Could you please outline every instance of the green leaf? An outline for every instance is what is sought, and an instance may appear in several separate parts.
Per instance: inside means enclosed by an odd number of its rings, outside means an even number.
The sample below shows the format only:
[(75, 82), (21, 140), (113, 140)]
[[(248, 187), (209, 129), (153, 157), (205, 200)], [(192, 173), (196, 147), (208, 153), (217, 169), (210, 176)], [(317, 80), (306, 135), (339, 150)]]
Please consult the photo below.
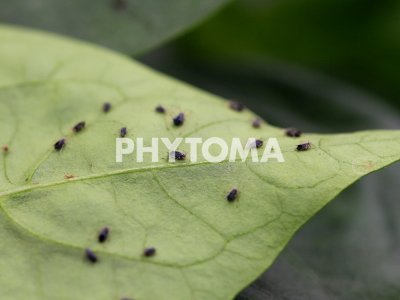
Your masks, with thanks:
[[(9, 152), (3, 153), (0, 174), (0, 254), (0, 287), (1, 295), (7, 299), (117, 299), (124, 297), (139, 299), (229, 299), (268, 268), (298, 228), (346, 187), (365, 174), (379, 169), (400, 159), (400, 131), (368, 131), (349, 134), (324, 135), (308, 134), (299, 139), (285, 137), (283, 130), (264, 123), (259, 130), (251, 127), (255, 115), (248, 111), (240, 113), (230, 110), (227, 104), (216, 97), (162, 76), (124, 57), (89, 45), (44, 34), (4, 27), (0, 28), (0, 145), (8, 144)], [(160, 137), (195, 136), (205, 138), (215, 136), (229, 139), (235, 136), (245, 139), (251, 136), (278, 138), (286, 159), (285, 163), (224, 162), (216, 164), (203, 161), (171, 163), (164, 159), (157, 163), (136, 163), (132, 156), (121, 164), (115, 163), (115, 140), (122, 125), (128, 127), (128, 137)], [(111, 228), (110, 240), (103, 244), (97, 243), (97, 231), (106, 225)], [(188, 117), (184, 125), (178, 128), (172, 126), (170, 118), (182, 110)], [(99, 262), (93, 265), (84, 260), (84, 251), (88, 246), (99, 256)], [(229, 204), (224, 197), (234, 185), (240, 190), (239, 200)], [(54, 151), (53, 143), (63, 136), (67, 137), (66, 147), (60, 152)], [(302, 141), (310, 141), (313, 146), (309, 151), (295, 152), (295, 146)], [(145, 258), (141, 255), (146, 246), (155, 246), (158, 253), (153, 257)], [(72, 133), (71, 127), (83, 119), (88, 125), (81, 133)], [(100, 109), (105, 101), (112, 103), (112, 110), (105, 115)], [(159, 103), (167, 108), (167, 115), (156, 114), (154, 109)], [(160, 148), (160, 156), (166, 158), (167, 154)]]
[(188, 29), (219, 9), (231, 0), (204, 0), (200, 1), (194, 0), (116, 0), (96, 1), (64, 0), (60, 1), (46, 0), (37, 1), (25, 0), (13, 0), (11, 1), (3, 1), (0, 13), (0, 22), (16, 24), (47, 30), (80, 38), (131, 54), (138, 54), (158, 45)]
[(340, 299), (353, 300), (363, 299), (372, 300), (389, 300), (398, 299), (400, 295), (399, 287), (398, 246), (399, 207), (398, 198), (400, 188), (396, 184), (400, 175), (400, 169), (396, 164), (386, 169), (366, 177), (341, 194), (300, 230), (267, 272), (248, 288), (244, 290), (236, 300), (260, 300), (267, 299), (276, 300), (280, 299), (303, 300), (315, 299), (320, 300)]

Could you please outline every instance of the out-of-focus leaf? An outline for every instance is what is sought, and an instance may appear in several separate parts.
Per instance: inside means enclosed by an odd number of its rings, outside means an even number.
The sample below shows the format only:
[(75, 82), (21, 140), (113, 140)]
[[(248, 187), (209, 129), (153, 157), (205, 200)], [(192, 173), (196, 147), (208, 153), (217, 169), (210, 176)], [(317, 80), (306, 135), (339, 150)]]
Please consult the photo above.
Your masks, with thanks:
[[(249, 112), (238, 113), (228, 109), (227, 104), (213, 96), (156, 74), (124, 57), (84, 44), (42, 34), (2, 27), (0, 31), (0, 81), (1, 143), (10, 146), (2, 155), (0, 182), (1, 295), (7, 299), (109, 299), (127, 296), (139, 299), (230, 299), (269, 266), (298, 228), (347, 186), (362, 176), (399, 160), (400, 131), (367, 131), (349, 134), (325, 135), (307, 134), (303, 137), (314, 145), (310, 150), (301, 153), (294, 151), (299, 139), (285, 137), (282, 129), (265, 124), (258, 130), (250, 125), (255, 116)], [(244, 162), (210, 164), (206, 162), (172, 164), (165, 160), (155, 163), (139, 163), (130, 158), (121, 165), (115, 164), (115, 139), (121, 126), (127, 126), (130, 136), (156, 137), (195, 136), (203, 137), (218, 136), (227, 140), (234, 136), (244, 139), (254, 135), (279, 138), (287, 162), (263, 164)], [(104, 225), (110, 225), (112, 235), (106, 244), (96, 243), (96, 231)], [(85, 247), (93, 248), (100, 261), (94, 266), (83, 260)], [(178, 128), (171, 126), (171, 117), (183, 110), (188, 116), (184, 125)], [(225, 201), (226, 193), (234, 186), (240, 190), (239, 201), (232, 203)], [(62, 136), (68, 137), (66, 146), (60, 153), (54, 150), (53, 143)], [(158, 254), (150, 259), (142, 256), (145, 246), (155, 246)], [(80, 133), (72, 133), (70, 127), (84, 119), (88, 126)], [(169, 110), (166, 116), (155, 114), (154, 107), (161, 102)], [(112, 103), (112, 110), (106, 114), (100, 111), (103, 101)]]
[(233, 63), (238, 59), (261, 59), (269, 61), (284, 61), (291, 64), (307, 66), (355, 83), (383, 96), (399, 106), (400, 85), (398, 83), (400, 64), (400, 2), (396, 0), (373, 1), (369, 0), (287, 0), (275, 1), (253, 0), (240, 0), (185, 39), (186, 46), (185, 50), (216, 61), (229, 60)]
[(219, 9), (231, 0), (102, 0), (2, 0), (0, 14), (0, 22), (7, 22), (51, 31), (80, 38), (131, 54), (141, 53), (183, 32)]

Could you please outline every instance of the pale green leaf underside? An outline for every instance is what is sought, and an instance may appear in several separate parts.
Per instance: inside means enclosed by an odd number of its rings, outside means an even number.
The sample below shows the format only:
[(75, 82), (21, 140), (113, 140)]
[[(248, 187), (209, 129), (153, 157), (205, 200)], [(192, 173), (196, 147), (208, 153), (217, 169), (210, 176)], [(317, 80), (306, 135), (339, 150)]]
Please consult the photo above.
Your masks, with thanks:
[[(125, 57), (86, 44), (38, 33), (0, 26), (0, 145), (9, 144), (10, 152), (1, 156), (0, 173), (0, 293), (4, 299), (119, 299), (125, 296), (140, 300), (230, 299), (268, 267), (298, 228), (342, 190), (363, 175), (400, 160), (400, 131), (368, 131), (351, 134), (329, 135), (308, 134), (300, 139), (285, 138), (282, 130), (265, 124), (259, 130), (250, 127), (254, 115), (249, 112), (238, 113), (228, 109), (227, 103), (213, 96), (155, 73)], [(245, 162), (211, 164), (203, 161), (193, 164), (186, 162), (173, 164), (166, 161), (166, 151), (160, 151), (161, 161), (157, 164), (133, 162), (133, 155), (122, 164), (115, 164), (115, 138), (122, 126), (128, 127), (130, 137), (175, 136), (222, 137), (278, 137), (287, 163), (256, 164)], [(106, 225), (111, 228), (110, 240), (102, 245), (96, 242), (97, 230)], [(84, 260), (83, 250), (90, 246), (99, 256), (99, 263), (92, 265)], [(187, 122), (180, 128), (171, 127), (171, 117), (182, 111), (187, 114)], [(232, 187), (238, 187), (241, 195), (236, 203), (228, 203), (224, 197)], [(67, 147), (59, 153), (52, 149), (53, 142), (67, 135)], [(300, 153), (293, 150), (300, 141), (310, 141), (314, 145), (310, 151)], [(144, 246), (155, 246), (158, 252), (155, 257), (145, 259), (141, 256)], [(84, 119), (89, 126), (80, 134), (72, 134), (71, 126)], [(163, 104), (168, 110), (166, 116), (154, 113), (154, 106)], [(101, 104), (106, 101), (113, 103), (111, 113), (101, 113)], [(75, 175), (73, 179), (65, 179), (64, 175)]]

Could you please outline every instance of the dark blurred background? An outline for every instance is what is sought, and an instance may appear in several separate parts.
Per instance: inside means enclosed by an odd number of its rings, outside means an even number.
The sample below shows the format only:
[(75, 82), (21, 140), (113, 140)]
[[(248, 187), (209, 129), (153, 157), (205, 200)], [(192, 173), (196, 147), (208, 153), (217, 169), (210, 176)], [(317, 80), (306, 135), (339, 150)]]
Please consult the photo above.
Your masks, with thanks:
[[(204, 24), (175, 41), (139, 57), (142, 62), (172, 76), (229, 99), (238, 99), (274, 126), (296, 126), (310, 132), (329, 133), (373, 129), (400, 129), (400, 0), (238, 0), (227, 7)], [(238, 296), (236, 300), (306, 300), (345, 299), (400, 300), (400, 170), (398, 164), (365, 178), (344, 192), (301, 229), (272, 267), (260, 278)]]

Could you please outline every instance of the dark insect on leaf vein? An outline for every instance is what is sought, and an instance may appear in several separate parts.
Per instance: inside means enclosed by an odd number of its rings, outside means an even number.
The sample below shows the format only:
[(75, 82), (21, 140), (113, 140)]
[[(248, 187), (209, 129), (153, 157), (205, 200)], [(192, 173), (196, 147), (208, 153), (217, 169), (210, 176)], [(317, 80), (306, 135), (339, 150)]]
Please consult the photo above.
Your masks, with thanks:
[(149, 247), (145, 249), (144, 250), (143, 255), (146, 257), (150, 257), (155, 255), (156, 253), (156, 249), (153, 247)]
[(86, 258), (92, 263), (96, 263), (98, 260), (97, 256), (91, 249), (87, 248), (85, 250)]
[(54, 146), (55, 150), (60, 151), (65, 145), (65, 139), (63, 138), (59, 140), (54, 144)]
[(83, 121), (82, 121), (78, 123), (73, 127), (73, 131), (75, 132), (79, 132), (82, 131), (85, 127), (86, 123)]
[(182, 152), (178, 151), (171, 151), (170, 155), (174, 157), (177, 160), (185, 160), (186, 156), (186, 154)]

